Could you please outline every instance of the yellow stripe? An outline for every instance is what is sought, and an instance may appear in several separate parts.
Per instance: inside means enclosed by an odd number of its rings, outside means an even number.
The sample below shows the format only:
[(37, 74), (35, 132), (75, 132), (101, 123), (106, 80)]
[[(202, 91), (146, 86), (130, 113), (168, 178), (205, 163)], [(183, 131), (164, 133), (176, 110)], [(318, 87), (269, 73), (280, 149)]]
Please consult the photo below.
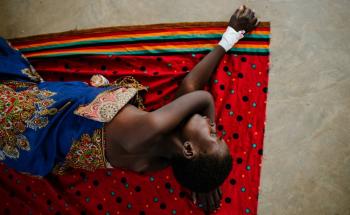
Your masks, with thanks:
[(56, 44), (60, 44), (74, 42), (79, 42), (92, 40), (111, 39), (135, 38), (138, 38), (148, 36), (156, 36), (177, 35), (184, 35), (199, 34), (203, 32), (205, 32), (205, 34), (219, 34), (224, 32), (222, 31), (215, 30), (199, 31), (192, 31), (188, 30), (190, 31), (181, 31), (165, 32), (161, 32), (141, 34), (136, 33), (119, 35), (108, 36), (98, 37), (94, 37), (82, 38), (74, 39), (59, 41), (55, 41), (45, 42), (27, 45), (19, 45), (15, 47), (19, 49), (28, 48), (30, 48), (40, 46), (52, 45)]
[[(199, 48), (213, 48), (218, 44), (195, 44), (193, 45), (169, 45), (153, 46), (149, 46), (145, 45), (138, 47), (129, 47), (117, 48), (105, 49), (103, 48), (99, 49), (93, 48), (95, 49), (84, 49), (70, 50), (56, 51), (52, 51), (33, 53), (26, 54), (27, 57), (31, 57), (42, 56), (52, 54), (56, 54), (77, 53), (85, 52), (90, 53), (94, 53), (115, 52), (128, 52), (144, 50), (153, 50), (174, 49), (178, 49)], [(233, 47), (240, 48), (257, 48), (266, 49), (270, 46), (268, 45), (258, 45), (242, 44), (238, 44)]]
[[(182, 35), (203, 34), (222, 34), (224, 30), (224, 28), (222, 31), (214, 30), (202, 30), (204, 31), (198, 30), (179, 31), (167, 32), (161, 32), (141, 34), (134, 33), (132, 34), (127, 34), (110, 36), (98, 37), (93, 37), (83, 38), (73, 39), (61, 41), (55, 41), (45, 42), (27, 45), (19, 45), (15, 47), (19, 49), (27, 48), (31, 48), (50, 45), (69, 43), (74, 42), (78, 42), (94, 40), (111, 39), (135, 38), (138, 38), (147, 36), (151, 36)], [(267, 35), (271, 32), (267, 31), (252, 31), (251, 34)]]
[(256, 30), (249, 32), (249, 34), (253, 34), (264, 35), (269, 35), (270, 33), (270, 31), (269, 30), (259, 31)]

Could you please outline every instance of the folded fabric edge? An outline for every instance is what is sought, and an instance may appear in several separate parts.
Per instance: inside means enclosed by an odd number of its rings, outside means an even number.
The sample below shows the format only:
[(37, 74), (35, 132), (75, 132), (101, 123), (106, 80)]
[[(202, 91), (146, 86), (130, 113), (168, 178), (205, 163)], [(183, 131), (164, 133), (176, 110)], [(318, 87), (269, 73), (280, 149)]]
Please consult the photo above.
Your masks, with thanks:
[[(87, 34), (102, 33), (108, 33), (118, 31), (125, 31), (146, 30), (150, 30), (170, 28), (182, 28), (205, 27), (223, 27), (227, 26), (228, 22), (217, 21), (219, 22), (188, 22), (166, 23), (155, 24), (133, 25), (106, 27), (96, 28), (76, 30), (72, 30), (61, 32), (44, 34), (29, 36), (8, 39), (11, 43), (15, 43), (22, 42), (37, 40), (52, 38), (57, 38), (69, 36), (75, 36)], [(270, 22), (259, 22), (258, 27), (270, 27)]]

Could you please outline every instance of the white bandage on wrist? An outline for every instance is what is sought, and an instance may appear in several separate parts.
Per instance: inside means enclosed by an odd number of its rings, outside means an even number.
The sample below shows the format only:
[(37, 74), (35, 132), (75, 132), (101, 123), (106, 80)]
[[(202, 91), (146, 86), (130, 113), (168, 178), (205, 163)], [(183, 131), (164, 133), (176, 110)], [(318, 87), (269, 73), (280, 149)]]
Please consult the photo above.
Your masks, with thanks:
[(238, 40), (244, 37), (244, 35), (245, 31), (243, 30), (237, 32), (237, 31), (232, 28), (233, 27), (228, 26), (222, 37), (222, 38), (218, 44), (224, 48), (226, 52), (231, 49), (234, 45), (234, 44), (238, 42)]

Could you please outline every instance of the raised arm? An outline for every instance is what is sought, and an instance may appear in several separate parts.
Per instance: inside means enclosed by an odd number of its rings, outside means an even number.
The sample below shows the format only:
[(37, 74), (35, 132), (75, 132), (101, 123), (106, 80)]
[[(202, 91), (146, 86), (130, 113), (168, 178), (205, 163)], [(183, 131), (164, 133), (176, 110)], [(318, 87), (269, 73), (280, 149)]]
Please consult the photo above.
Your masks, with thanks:
[[(120, 113), (112, 120), (112, 122), (106, 125), (106, 136), (107, 142), (119, 142), (125, 150), (132, 153), (142, 152), (150, 147), (153, 141), (149, 141), (162, 134), (166, 134), (176, 128), (182, 121), (196, 113), (202, 114), (202, 112), (206, 112), (214, 114), (214, 105), (212, 95), (206, 91), (194, 91), (178, 98), (164, 106), (152, 112), (142, 112), (135, 116), (136, 112), (130, 108), (126, 109), (122, 109)], [(113, 143), (109, 145), (113, 148)]]
[(214, 103), (212, 95), (208, 91), (199, 90), (198, 91), (194, 91), (179, 97), (170, 103), (150, 113), (150, 116), (157, 128), (158, 132), (164, 133), (168, 133), (174, 129), (183, 121), (194, 114), (197, 113), (204, 115), (209, 115), (214, 116)]
[(184, 94), (197, 90), (202, 90), (206, 84), (209, 80), (212, 74), (216, 69), (222, 58), (225, 54), (234, 44), (237, 38), (229, 38), (232, 36), (236, 36), (238, 33), (231, 30), (239, 31), (243, 30), (247, 32), (251, 31), (257, 24), (258, 22), (254, 12), (248, 8), (243, 5), (238, 9), (235, 12), (231, 17), (228, 26), (227, 30), (224, 34), (222, 39), (218, 45), (197, 64), (191, 71), (183, 80), (176, 94), (176, 98)]

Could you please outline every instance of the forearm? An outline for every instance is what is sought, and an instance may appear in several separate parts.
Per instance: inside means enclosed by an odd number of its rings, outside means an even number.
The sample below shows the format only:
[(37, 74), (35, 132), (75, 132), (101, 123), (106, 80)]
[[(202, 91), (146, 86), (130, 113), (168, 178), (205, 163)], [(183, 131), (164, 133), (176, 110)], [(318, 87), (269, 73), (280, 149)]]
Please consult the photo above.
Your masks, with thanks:
[(166, 133), (174, 129), (184, 120), (196, 113), (203, 114), (206, 112), (210, 113), (211, 116), (214, 117), (213, 100), (212, 96), (209, 92), (200, 90), (199, 91), (195, 91), (182, 96), (176, 99), (170, 103), (156, 110), (151, 113), (153, 119), (157, 125), (157, 129), (159, 132)]
[(212, 74), (216, 69), (222, 58), (225, 54), (225, 50), (221, 46), (217, 45), (214, 49), (201, 60), (191, 71), (184, 79), (177, 93), (177, 97), (182, 95), (189, 92), (187, 91), (189, 90), (193, 91), (195, 90), (199, 90), (203, 89), (205, 85), (209, 80)]
[(206, 116), (210, 119), (211, 122), (215, 122), (215, 106), (214, 101), (215, 100), (212, 99), (208, 100), (208, 103), (206, 109), (205, 107), (201, 113), (201, 115)]
[(200, 90), (204, 88), (205, 84), (207, 84), (212, 74), (216, 69), (221, 60), (227, 51), (229, 51), (234, 45), (236, 43), (243, 37), (244, 31), (237, 31), (230, 26), (228, 26), (221, 39), (218, 45), (197, 64), (192, 70), (184, 79), (179, 89), (176, 94), (176, 97), (180, 96), (189, 92), (197, 90)]

